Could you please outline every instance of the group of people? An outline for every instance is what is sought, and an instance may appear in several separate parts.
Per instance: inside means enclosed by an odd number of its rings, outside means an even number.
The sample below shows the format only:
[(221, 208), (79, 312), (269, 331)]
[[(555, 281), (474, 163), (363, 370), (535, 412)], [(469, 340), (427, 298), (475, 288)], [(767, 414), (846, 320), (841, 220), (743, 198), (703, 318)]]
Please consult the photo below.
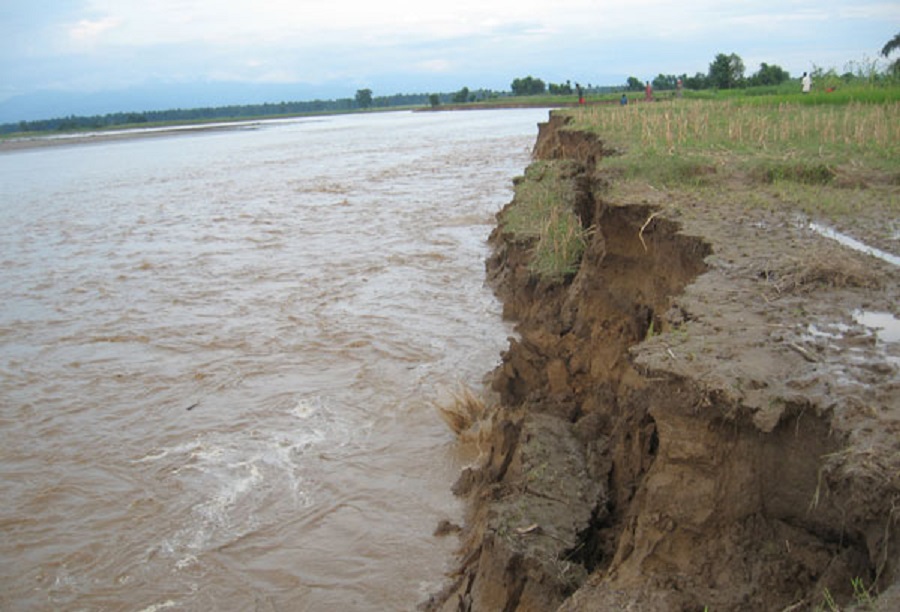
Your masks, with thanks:
[[(653, 89), (651, 83), (647, 80), (645, 88), (645, 101), (653, 101)], [(676, 97), (679, 98), (683, 97), (683, 81), (679, 77), (676, 82)], [(627, 94), (623, 93), (620, 99), (620, 104), (624, 106), (628, 104), (628, 99)]]
[[(812, 80), (810, 75), (804, 71), (801, 81), (801, 89), (803, 94), (810, 93), (812, 86)], [(647, 80), (645, 88), (645, 101), (653, 101), (653, 91), (651, 83)], [(579, 105), (585, 105), (584, 93), (582, 87), (576, 83), (577, 92)], [(678, 78), (676, 84), (676, 97), (681, 98), (683, 94), (683, 86), (682, 79)], [(623, 93), (620, 99), (620, 104), (624, 106), (628, 104), (628, 99), (627, 94)]]

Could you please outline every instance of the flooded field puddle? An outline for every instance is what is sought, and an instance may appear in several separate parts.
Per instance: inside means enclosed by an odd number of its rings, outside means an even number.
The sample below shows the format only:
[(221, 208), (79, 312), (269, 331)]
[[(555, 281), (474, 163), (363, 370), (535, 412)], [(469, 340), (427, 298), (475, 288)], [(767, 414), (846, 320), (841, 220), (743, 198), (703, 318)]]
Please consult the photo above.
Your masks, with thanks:
[(900, 266), (900, 257), (866, 244), (848, 235), (827, 226), (815, 222), (811, 222), (807, 225), (811, 230), (822, 236), (836, 241), (843, 245), (859, 252), (865, 253), (889, 263), (895, 266)]
[(890, 313), (886, 312), (881, 312), (858, 310), (853, 312), (853, 318), (859, 324), (873, 331), (879, 340), (885, 343), (895, 343), (900, 342), (900, 320)]
[[(895, 376), (900, 366), (900, 352), (897, 347), (900, 342), (900, 320), (889, 312), (883, 311), (855, 309), (843, 320), (819, 320), (805, 326), (799, 337), (803, 349), (794, 348), (808, 360), (819, 364), (834, 363), (842, 373), (849, 366), (884, 375)], [(840, 380), (851, 381), (858, 377), (835, 376)]]

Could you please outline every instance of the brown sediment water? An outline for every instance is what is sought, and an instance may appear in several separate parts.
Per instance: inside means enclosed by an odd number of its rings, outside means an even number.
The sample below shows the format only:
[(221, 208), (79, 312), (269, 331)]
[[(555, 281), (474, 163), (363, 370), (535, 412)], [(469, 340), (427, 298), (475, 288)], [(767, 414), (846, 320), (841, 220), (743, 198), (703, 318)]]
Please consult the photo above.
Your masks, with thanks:
[(543, 109), (429, 114), (404, 113), (257, 124), (250, 130), (207, 131), (12, 150), (0, 153), (0, 494), (0, 608), (142, 610), (409, 609), (440, 584), (455, 542), (431, 536), (439, 519), (461, 520), (462, 508), (448, 488), (459, 468), (454, 442), (432, 407), (461, 380), (478, 379), (496, 364), (509, 332), (492, 292), (483, 286), (486, 243), (495, 212), (510, 198), (511, 178), (524, 169)]

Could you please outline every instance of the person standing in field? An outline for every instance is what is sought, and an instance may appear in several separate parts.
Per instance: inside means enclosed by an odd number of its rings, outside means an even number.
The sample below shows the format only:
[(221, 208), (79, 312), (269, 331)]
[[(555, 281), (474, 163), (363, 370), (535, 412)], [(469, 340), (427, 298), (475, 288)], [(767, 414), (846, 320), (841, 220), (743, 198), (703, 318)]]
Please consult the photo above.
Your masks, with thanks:
[(578, 83), (576, 83), (576, 87), (579, 105), (583, 105), (585, 104), (585, 100), (582, 86)]
[(628, 104), (628, 99), (626, 94), (624, 93), (623, 93), (620, 100), (620, 105), (622, 105), (623, 106)]
[(810, 93), (812, 84), (812, 80), (808, 73), (804, 71), (801, 81), (802, 89), (802, 93), (806, 94)]
[(652, 101), (652, 87), (649, 81), (646, 82), (645, 95), (645, 100), (648, 101)]

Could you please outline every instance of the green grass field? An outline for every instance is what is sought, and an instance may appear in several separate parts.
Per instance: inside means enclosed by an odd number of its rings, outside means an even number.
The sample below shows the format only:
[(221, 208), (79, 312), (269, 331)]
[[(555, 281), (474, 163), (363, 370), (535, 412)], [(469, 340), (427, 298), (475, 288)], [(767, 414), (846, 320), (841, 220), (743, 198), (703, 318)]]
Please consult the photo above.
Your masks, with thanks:
[[(786, 209), (849, 227), (860, 212), (885, 219), (885, 238), (900, 215), (900, 87), (859, 88), (838, 92), (738, 95), (732, 92), (722, 96), (668, 98), (626, 105), (600, 104), (555, 111), (573, 117), (566, 129), (595, 133), (609, 147), (619, 153), (599, 160), (600, 171), (613, 180), (606, 197), (612, 200), (643, 190), (666, 191), (671, 202), (697, 200), (728, 202), (745, 206)], [(559, 162), (540, 162), (516, 185), (516, 205), (506, 211), (500, 222), (508, 230), (535, 241), (532, 270), (543, 278), (558, 279), (573, 273), (583, 249), (587, 229), (577, 227), (571, 199), (562, 193), (572, 187), (562, 178)]]

